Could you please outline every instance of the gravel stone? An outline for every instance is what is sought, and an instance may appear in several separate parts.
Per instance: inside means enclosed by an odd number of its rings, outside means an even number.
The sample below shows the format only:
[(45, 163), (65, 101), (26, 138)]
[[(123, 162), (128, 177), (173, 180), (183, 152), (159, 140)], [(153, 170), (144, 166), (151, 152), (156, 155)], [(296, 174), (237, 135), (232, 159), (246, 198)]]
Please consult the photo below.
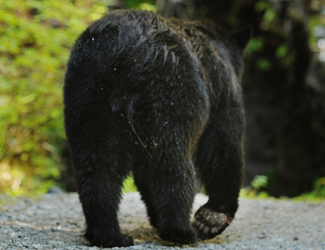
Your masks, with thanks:
[[(155, 249), (204, 249), (208, 250), (247, 249), (251, 250), (258, 249), (272, 249), (304, 250), (308, 249), (319, 250), (325, 249), (325, 202), (318, 204), (314, 203), (296, 202), (288, 200), (261, 200), (239, 199), (240, 206), (235, 218), (230, 226), (220, 235), (211, 240), (202, 241), (194, 244), (181, 246), (161, 240), (154, 229), (150, 226), (146, 214), (145, 207), (140, 198), (139, 192), (125, 194), (121, 206), (119, 215), (122, 232), (134, 237), (135, 245), (125, 248), (130, 250)], [(53, 192), (46, 195), (40, 200), (35, 200), (23, 198), (18, 198), (13, 202), (2, 194), (0, 198), (3, 204), (0, 208), (0, 249), (12, 250), (27, 249), (45, 250), (49, 249), (66, 250), (99, 250), (100, 248), (90, 246), (83, 236), (83, 232), (85, 228), (85, 223), (78, 195), (74, 193)], [(208, 200), (203, 194), (197, 194), (193, 210), (195, 211)]]

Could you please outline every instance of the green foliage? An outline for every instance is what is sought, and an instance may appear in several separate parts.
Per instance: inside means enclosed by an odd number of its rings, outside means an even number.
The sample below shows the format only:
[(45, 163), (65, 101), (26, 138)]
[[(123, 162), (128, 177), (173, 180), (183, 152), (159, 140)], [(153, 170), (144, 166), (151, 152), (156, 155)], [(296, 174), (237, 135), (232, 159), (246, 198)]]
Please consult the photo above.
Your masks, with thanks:
[(288, 46), (285, 44), (280, 45), (277, 49), (276, 54), (278, 58), (284, 58), (288, 53)]
[(280, 24), (277, 15), (276, 11), (269, 1), (265, 0), (260, 0), (255, 4), (254, 8), (256, 12), (262, 14), (262, 21), (260, 27), (264, 32), (258, 36), (252, 38), (249, 43), (245, 50), (245, 57), (251, 61), (255, 62), (255, 66), (256, 70), (263, 72), (270, 71), (274, 70), (274, 66), (280, 66), (284, 69), (290, 67), (294, 60), (295, 55), (290, 49), (288, 44), (284, 42), (278, 43), (280, 42), (276, 40), (282, 38), (279, 34)]
[(314, 190), (309, 193), (306, 193), (299, 196), (293, 198), (293, 200), (302, 201), (311, 201), (315, 202), (320, 201), (324, 201), (325, 199), (325, 177), (323, 177), (316, 180), (314, 186)]
[[(268, 177), (264, 175), (257, 175), (251, 183), (250, 187), (241, 188), (240, 197), (254, 199), (261, 199), (272, 198), (264, 189), (269, 185)], [(292, 200), (299, 201), (303, 201), (316, 202), (325, 200), (325, 177), (323, 177), (318, 179), (315, 183), (313, 191), (309, 193), (303, 194), (297, 197), (292, 198)], [(125, 193), (138, 191), (134, 183), (133, 177), (129, 176), (124, 180), (122, 192)], [(202, 186), (201, 190), (202, 194), (206, 192)]]
[(135, 186), (133, 177), (131, 176), (129, 176), (124, 180), (123, 185), (122, 191), (123, 193), (132, 192), (136, 192), (137, 190), (136, 186)]
[(268, 184), (268, 177), (263, 175), (257, 175), (251, 183), (251, 185), (254, 189), (259, 190), (261, 188), (265, 188)]
[(251, 183), (251, 187), (246, 187), (241, 189), (240, 196), (240, 197), (249, 198), (260, 198), (262, 199), (269, 198), (269, 195), (264, 191), (262, 190), (268, 186), (268, 177), (263, 175), (257, 175)]
[[(315, 14), (311, 16), (308, 24), (309, 26), (308, 30), (310, 31), (309, 38), (309, 43), (312, 51), (317, 52), (321, 51), (317, 45), (318, 38), (319, 39), (322, 35), (318, 33), (320, 32), (314, 32), (317, 30), (322, 29), (322, 27), (325, 27), (325, 20), (324, 15)], [(315, 9), (314, 10), (316, 14), (319, 10)]]
[(257, 66), (260, 71), (269, 71), (271, 69), (271, 65), (272, 65), (270, 61), (268, 59), (264, 58), (261, 58), (257, 60)]
[(139, 0), (126, 0), (123, 2), (125, 2), (127, 7), (133, 9), (140, 9), (145, 10), (152, 11), (156, 12), (157, 10), (155, 4), (156, 1), (154, 0), (145, 0), (147, 1)]
[[(69, 57), (71, 47), (78, 36), (91, 22), (99, 18), (108, 10), (107, 5), (114, 4), (115, 0), (64, 0), (60, 1), (52, 0), (31, 0), (27, 1), (21, 0), (1, 1), (0, 13), (0, 142), (0, 192), (12, 195), (32, 195), (44, 193), (60, 178), (60, 168), (62, 168), (60, 153), (65, 144), (65, 137), (63, 123), (63, 116), (62, 91), (65, 68)], [(127, 0), (127, 6), (134, 8), (140, 8), (154, 11), (153, 1)]]
[(276, 18), (277, 14), (273, 7), (271, 6), (270, 2), (266, 0), (262, 0), (262, 1), (257, 2), (255, 6), (255, 10), (258, 12), (262, 12), (264, 13), (263, 18), (263, 22), (267, 24), (269, 24), (273, 22)]
[[(251, 186), (249, 187), (242, 188), (240, 193), (240, 197), (253, 199), (260, 198), (258, 199), (272, 198), (265, 190), (264, 192), (265, 188), (269, 185), (269, 179), (267, 176), (261, 175), (257, 175), (251, 183)], [(313, 191), (295, 197), (291, 199), (295, 201), (320, 202), (323, 202), (325, 199), (325, 177), (324, 177), (317, 179), (315, 182)]]
[(241, 3), (237, 1), (234, 1), (232, 5), (231, 10), (227, 13), (225, 17), (228, 23), (233, 27), (239, 27), (241, 25), (238, 13), (239, 12), (241, 7)]
[(63, 108), (62, 101), (62, 86), (66, 64), (74, 41), (90, 22), (106, 13), (107, 7), (93, 0), (81, 1), (71, 1), (67, 0), (57, 1), (53, 0), (41, 1), (31, 0), (27, 1), (21, 0), (13, 0), (11, 1), (1, 1), (0, 16), (0, 90), (1, 94), (0, 99), (0, 193), (5, 193), (13, 195), (32, 195), (46, 192), (60, 176), (60, 169), (61, 165), (59, 153), (65, 142), (62, 113)]
[(260, 52), (262, 50), (264, 42), (262, 38), (260, 37), (253, 37), (249, 42), (246, 48), (245, 49), (245, 56), (250, 57), (253, 53)]

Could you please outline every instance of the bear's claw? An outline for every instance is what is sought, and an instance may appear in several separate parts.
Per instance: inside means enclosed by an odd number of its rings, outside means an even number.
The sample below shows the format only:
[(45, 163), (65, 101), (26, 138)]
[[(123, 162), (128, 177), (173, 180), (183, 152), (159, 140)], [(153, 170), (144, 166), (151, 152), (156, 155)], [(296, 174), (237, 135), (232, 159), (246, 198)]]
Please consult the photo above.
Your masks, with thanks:
[(206, 239), (210, 239), (223, 232), (227, 226), (231, 223), (232, 219), (228, 214), (217, 212), (215, 212), (207, 208), (206, 208), (201, 207), (195, 214), (195, 220), (192, 225), (196, 230), (198, 234), (198, 238), (202, 240)]

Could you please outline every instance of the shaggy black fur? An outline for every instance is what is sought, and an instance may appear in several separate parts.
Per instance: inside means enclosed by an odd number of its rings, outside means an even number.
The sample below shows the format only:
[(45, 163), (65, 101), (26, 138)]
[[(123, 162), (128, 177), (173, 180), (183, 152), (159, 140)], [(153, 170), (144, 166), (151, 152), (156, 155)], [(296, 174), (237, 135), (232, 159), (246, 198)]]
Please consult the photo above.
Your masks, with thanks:
[[(72, 51), (65, 79), (64, 94), (64, 104), (65, 126), (72, 157), (79, 194), (87, 224), (86, 237), (93, 245), (108, 247), (133, 245), (133, 239), (121, 234), (117, 218), (123, 180), (132, 171), (137, 186), (146, 205), (151, 224), (156, 227), (160, 238), (182, 244), (193, 243), (199, 238), (210, 238), (220, 233), (230, 222), (238, 207), (237, 200), (241, 184), (242, 156), (242, 137), (244, 126), (244, 110), (242, 105), (241, 88), (239, 84), (242, 68), (242, 53), (250, 37), (250, 29), (245, 29), (224, 38), (201, 23), (193, 22), (183, 22), (175, 19), (167, 20), (153, 13), (134, 10), (112, 12), (92, 24), (78, 39)], [(196, 214), (197, 222), (190, 226), (190, 216), (195, 190), (195, 179), (200, 178), (210, 199)]]

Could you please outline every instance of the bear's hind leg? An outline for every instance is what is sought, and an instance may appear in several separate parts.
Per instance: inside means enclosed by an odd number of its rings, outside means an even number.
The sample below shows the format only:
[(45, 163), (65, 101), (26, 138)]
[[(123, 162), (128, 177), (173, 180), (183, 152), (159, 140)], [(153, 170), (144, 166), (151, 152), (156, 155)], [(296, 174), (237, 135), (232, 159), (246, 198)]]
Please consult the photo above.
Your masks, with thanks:
[[(196, 242), (196, 233), (190, 225), (190, 215), (195, 192), (194, 188), (195, 176), (194, 166), (191, 160), (188, 159), (185, 153), (187, 149), (183, 148), (175, 143), (170, 143), (165, 135), (159, 136), (156, 133), (156, 139), (154, 136), (154, 141), (157, 141), (157, 146), (154, 148), (147, 147), (150, 156), (144, 151), (141, 155), (142, 161), (134, 163), (134, 171), (133, 173), (136, 184), (146, 205), (151, 224), (156, 228), (160, 237), (165, 240), (181, 244), (187, 244)], [(149, 158), (144, 162), (143, 158)], [(183, 147), (188, 147), (185, 143)], [(158, 138), (162, 138), (160, 141)]]
[(212, 238), (223, 232), (226, 227), (230, 224), (238, 208), (238, 198), (241, 185), (243, 161), (242, 144), (242, 135), (244, 123), (242, 111), (239, 107), (227, 110), (223, 110), (209, 122), (199, 142), (196, 161), (196, 167), (201, 176), (201, 180), (209, 197), (208, 202), (199, 209), (195, 214), (195, 220), (193, 224), (197, 231), (199, 239), (207, 239)]
[(194, 243), (196, 240), (196, 233), (190, 225), (190, 217), (192, 205), (194, 198), (194, 168), (192, 164), (188, 162), (183, 162), (173, 166), (172, 162), (165, 161), (165, 164), (161, 164), (158, 171), (155, 168), (155, 173), (151, 177), (151, 185), (148, 186), (151, 196), (155, 198), (148, 200), (153, 222), (156, 226), (160, 237), (165, 240), (181, 244), (185, 244)]
[[(114, 132), (107, 132), (113, 129), (107, 126), (106, 120), (98, 118), (89, 122), (85, 122), (80, 126), (74, 123), (80, 120), (74, 116), (72, 112), (66, 116), (66, 126), (68, 140), (71, 151), (79, 197), (85, 217), (87, 227), (85, 237), (90, 241), (92, 245), (106, 247), (120, 247), (133, 245), (133, 238), (121, 234), (117, 216), (118, 209), (121, 196), (121, 189), (123, 180), (129, 172), (131, 167), (124, 158), (122, 161), (119, 153), (120, 149), (119, 138)], [(93, 112), (95, 117), (97, 113)], [(86, 119), (90, 116), (85, 116)]]

